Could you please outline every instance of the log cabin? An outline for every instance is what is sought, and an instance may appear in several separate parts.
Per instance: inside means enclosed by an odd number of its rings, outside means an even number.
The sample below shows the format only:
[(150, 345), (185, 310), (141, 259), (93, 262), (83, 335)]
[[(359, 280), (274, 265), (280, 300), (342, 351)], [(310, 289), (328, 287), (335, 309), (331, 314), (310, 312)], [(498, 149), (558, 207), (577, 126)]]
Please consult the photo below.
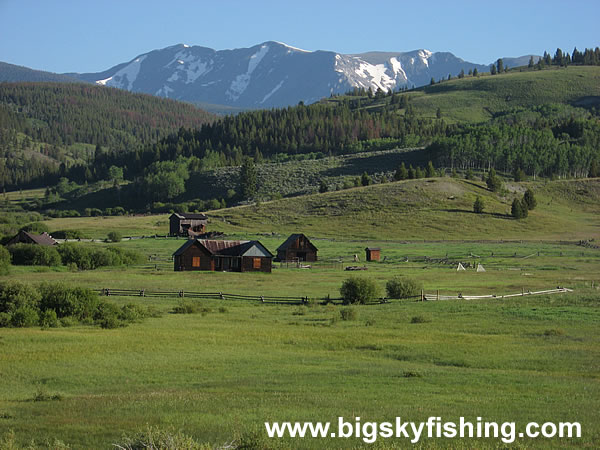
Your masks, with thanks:
[(304, 234), (293, 234), (282, 244), (281, 244), (277, 250), (277, 261), (293, 261), (297, 259), (300, 262), (312, 262), (317, 261), (317, 254), (318, 250), (309, 240)]
[(236, 241), (191, 239), (181, 246), (173, 255), (175, 271), (194, 271), (198, 270), (209, 271), (252, 272), (271, 272), (273, 255), (258, 241)]
[(202, 234), (206, 231), (206, 227), (208, 218), (206, 215), (197, 213), (174, 213), (169, 217), (170, 227), (169, 234), (172, 236), (184, 236), (193, 237), (197, 235)]

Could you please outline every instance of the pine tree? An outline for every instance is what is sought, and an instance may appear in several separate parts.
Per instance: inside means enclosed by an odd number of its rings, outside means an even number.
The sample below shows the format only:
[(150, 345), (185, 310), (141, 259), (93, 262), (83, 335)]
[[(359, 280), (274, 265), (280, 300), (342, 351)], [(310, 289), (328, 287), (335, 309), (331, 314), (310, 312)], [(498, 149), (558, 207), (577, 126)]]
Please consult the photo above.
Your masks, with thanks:
[(512, 203), (511, 208), (511, 213), (512, 217), (518, 220), (524, 218), (524, 214), (521, 201), (520, 200), (515, 198)]
[(485, 206), (483, 200), (479, 197), (481, 196), (477, 196), (475, 201), (473, 205), (473, 211), (478, 214), (479, 214), (483, 213), (484, 209)]
[(536, 207), (537, 203), (533, 192), (531, 189), (527, 189), (524, 195), (523, 199), (523, 203), (527, 208), (528, 210), (532, 210)]
[(433, 165), (432, 161), (429, 161), (426, 170), (426, 178), (432, 178), (436, 176), (436, 171)]
[(495, 75), (497, 72), (496, 67), (493, 63), (490, 67), (490, 71), (491, 75)]
[(405, 162), (402, 162), (400, 167), (396, 170), (394, 177), (394, 179), (398, 181), (400, 180), (404, 180), (408, 178), (408, 172), (405, 166)]
[(504, 70), (504, 66), (503, 61), (500, 57), (496, 62), (497, 68), (498, 73), (502, 73)]
[(240, 175), (239, 184), (240, 188), (239, 190), (243, 199), (248, 200), (252, 198), (256, 195), (257, 185), (257, 174), (253, 159), (248, 157), (245, 157), (242, 165), (240, 171)]
[(366, 173), (368, 172), (363, 172), (362, 176), (360, 181), (362, 186), (369, 186), (372, 182), (371, 177)]
[(529, 68), (533, 68), (535, 64), (533, 55), (531, 55), (529, 61), (528, 66)]
[(491, 191), (496, 192), (500, 190), (502, 185), (501, 181), (497, 175), (495, 169), (491, 168), (486, 179), (486, 183), (488, 187)]
[(326, 180), (321, 180), (319, 188), (319, 192), (322, 193), (324, 193), (328, 191), (330, 189), (325, 181)]
[(474, 68), (472, 74), (475, 78), (476, 77), (478, 76), (478, 72), (477, 68)]

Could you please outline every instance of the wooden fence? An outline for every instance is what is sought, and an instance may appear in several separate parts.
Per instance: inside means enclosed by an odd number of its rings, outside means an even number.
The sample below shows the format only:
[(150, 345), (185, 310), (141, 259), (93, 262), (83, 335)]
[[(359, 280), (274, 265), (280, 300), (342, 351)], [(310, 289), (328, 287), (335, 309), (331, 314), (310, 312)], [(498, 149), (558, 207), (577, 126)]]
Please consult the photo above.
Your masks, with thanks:
[(439, 290), (434, 294), (427, 294), (423, 293), (421, 297), (422, 300), (430, 301), (445, 300), (457, 300), (461, 299), (466, 300), (491, 299), (500, 299), (514, 297), (537, 295), (547, 295), (551, 294), (572, 292), (572, 289), (557, 287), (559, 288), (537, 291), (531, 291), (523, 289), (520, 293), (506, 294), (500, 295), (496, 294), (482, 295), (477, 296), (473, 295), (464, 295), (461, 293), (452, 296), (446, 295), (440, 295)]
[[(194, 292), (181, 290), (179, 291), (151, 291), (144, 289), (120, 289), (105, 288), (93, 290), (102, 296), (146, 297), (151, 298), (207, 299), (220, 300), (232, 300), (253, 301), (274, 304), (290, 304), (305, 305), (315, 301), (324, 303), (339, 304), (343, 303), (343, 298), (333, 298), (329, 296), (320, 298), (276, 296), (230, 294), (221, 292)], [(389, 303), (389, 299), (381, 298), (368, 304), (378, 304)]]

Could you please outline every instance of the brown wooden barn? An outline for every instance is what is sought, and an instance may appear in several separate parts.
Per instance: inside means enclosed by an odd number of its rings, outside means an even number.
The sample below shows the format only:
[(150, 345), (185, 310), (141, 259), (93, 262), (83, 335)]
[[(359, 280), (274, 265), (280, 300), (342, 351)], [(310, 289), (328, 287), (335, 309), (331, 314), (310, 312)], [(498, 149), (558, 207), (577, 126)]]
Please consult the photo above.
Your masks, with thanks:
[(173, 254), (175, 271), (190, 271), (197, 270), (216, 271), (249, 272), (255, 271), (266, 272), (271, 272), (273, 255), (258, 241), (235, 241), (191, 239), (184, 244)]
[(21, 230), (18, 234), (7, 242), (6, 245), (7, 246), (19, 243), (34, 244), (38, 245), (51, 246), (58, 244), (52, 237), (52, 236), (45, 232), (41, 234), (36, 234), (30, 233), (26, 231)]
[(206, 215), (198, 213), (174, 213), (169, 217), (170, 225), (170, 229), (169, 234), (172, 236), (188, 236), (192, 237), (201, 234), (205, 232), (208, 218)]
[(378, 261), (380, 260), (381, 250), (380, 248), (371, 248), (367, 247), (366, 249), (365, 247), (366, 257), (366, 261)]
[(277, 261), (292, 261), (298, 258), (298, 261), (312, 262), (317, 261), (317, 254), (318, 250), (309, 240), (304, 234), (293, 234), (282, 244), (281, 244), (277, 250)]

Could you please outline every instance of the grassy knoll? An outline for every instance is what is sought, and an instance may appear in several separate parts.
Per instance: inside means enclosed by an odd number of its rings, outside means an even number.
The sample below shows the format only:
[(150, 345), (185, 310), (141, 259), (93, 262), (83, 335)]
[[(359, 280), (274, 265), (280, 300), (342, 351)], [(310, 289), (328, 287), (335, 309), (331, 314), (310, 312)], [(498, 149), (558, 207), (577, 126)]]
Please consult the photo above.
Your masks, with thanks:
[[(443, 119), (450, 123), (461, 122), (484, 122), (500, 112), (519, 107), (529, 107), (551, 103), (557, 103), (584, 106), (597, 104), (600, 93), (600, 68), (592, 66), (571, 67), (565, 68), (551, 68), (539, 71), (524, 68), (522, 72), (516, 69), (509, 72), (493, 76), (487, 74), (474, 77), (457, 78), (430, 86), (425, 86), (400, 95), (408, 96), (416, 114), (425, 117), (436, 118), (437, 107), (441, 110)], [(373, 110), (382, 109), (390, 99), (370, 100), (363, 98), (364, 107)], [(349, 98), (344, 96), (326, 100), (333, 103)]]
[[(287, 234), (301, 230), (306, 234), (319, 237), (339, 237), (367, 240), (454, 239), (557, 239), (572, 240), (600, 238), (597, 217), (599, 212), (600, 184), (599, 180), (516, 183), (507, 183), (504, 193), (496, 194), (487, 190), (484, 183), (450, 178), (436, 178), (404, 181), (278, 200), (255, 205), (231, 208), (208, 212), (211, 218), (210, 229), (232, 233), (276, 233)], [(51, 219), (46, 222), (51, 230), (78, 229), (93, 237), (104, 238), (109, 230), (117, 230), (125, 236), (165, 234), (168, 228), (168, 215), (139, 216), (130, 217), (80, 218)], [(525, 220), (517, 221), (509, 217), (511, 201), (523, 193), (528, 186), (535, 191), (538, 205)], [(486, 204), (484, 215), (473, 214), (473, 202), (478, 194)]]

